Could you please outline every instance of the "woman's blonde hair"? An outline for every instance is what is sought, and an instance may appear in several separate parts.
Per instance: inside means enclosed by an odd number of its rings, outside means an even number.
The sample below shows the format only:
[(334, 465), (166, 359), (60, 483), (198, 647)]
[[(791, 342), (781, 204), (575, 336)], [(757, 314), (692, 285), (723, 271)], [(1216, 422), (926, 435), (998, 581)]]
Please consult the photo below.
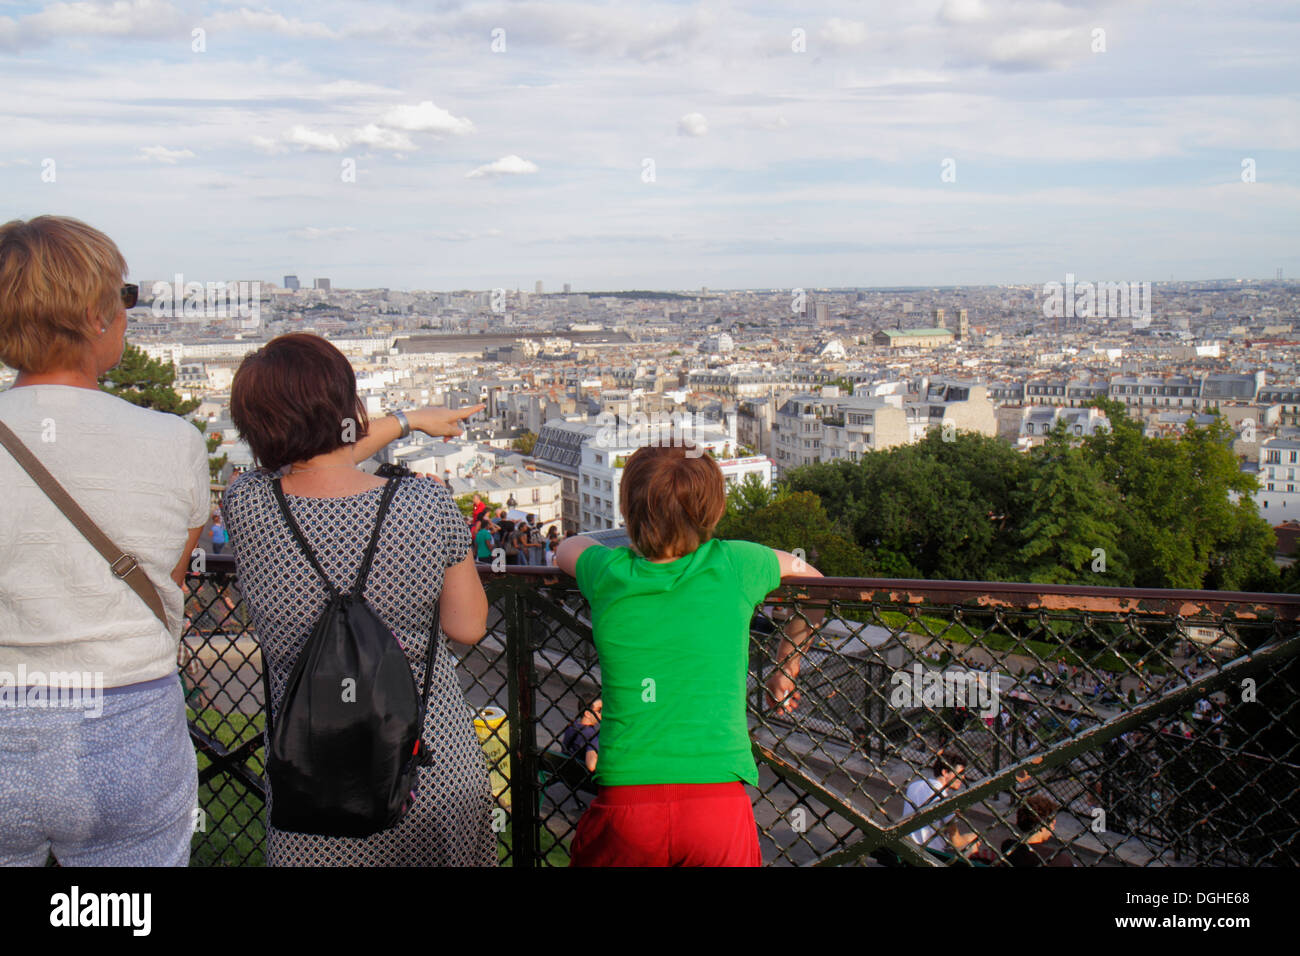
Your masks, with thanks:
[(43, 215), (28, 221), (14, 220), (0, 226), (0, 361), (15, 369), (38, 374), (78, 365), (94, 334), (87, 317), (88, 308), (106, 322), (112, 320), (121, 305), (121, 287), (127, 265), (116, 245), (106, 235), (76, 219)]

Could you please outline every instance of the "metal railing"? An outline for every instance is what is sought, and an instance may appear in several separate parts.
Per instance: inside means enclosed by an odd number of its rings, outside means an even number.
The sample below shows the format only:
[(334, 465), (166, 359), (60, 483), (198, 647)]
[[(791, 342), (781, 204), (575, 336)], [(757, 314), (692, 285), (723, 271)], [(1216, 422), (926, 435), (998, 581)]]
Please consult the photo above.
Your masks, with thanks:
[[(1017, 863), (1029, 858), (1082, 865), (1295, 865), (1300, 863), (1300, 637), (1300, 596), (978, 583), (823, 578), (790, 583), (769, 595), (752, 622), (749, 714), (760, 780), (751, 790), (766, 864), (971, 865)], [(564, 866), (577, 822), (596, 789), (584, 766), (561, 751), (561, 738), (585, 697), (600, 693), (600, 673), (585, 603), (573, 580), (546, 568), (512, 568), (498, 575), (482, 568), (490, 606), (487, 638), (473, 648), (454, 645), (463, 690), (473, 711), (496, 706), (506, 717), (477, 723), (501, 811), (493, 814), (502, 864)], [(209, 556), (205, 574), (191, 575), (182, 661), (201, 769), (202, 831), (195, 834), (194, 863), (239, 865), (263, 862), (262, 715), (260, 661), (231, 558)], [(791, 713), (771, 710), (762, 687), (777, 665), (777, 632), (794, 616), (806, 618), (825, 613), (795, 682), (801, 701)], [(935, 761), (965, 764), (958, 780), (936, 778)]]

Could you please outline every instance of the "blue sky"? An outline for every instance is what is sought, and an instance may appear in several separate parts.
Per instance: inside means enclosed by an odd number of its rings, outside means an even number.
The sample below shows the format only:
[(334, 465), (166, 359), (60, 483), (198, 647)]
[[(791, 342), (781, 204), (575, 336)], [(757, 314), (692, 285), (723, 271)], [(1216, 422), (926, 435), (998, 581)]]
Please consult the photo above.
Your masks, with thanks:
[[(336, 2), (255, 4), (130, 0), (37, 4), (0, 1), (0, 212), (5, 219), (49, 213), (76, 216), (108, 232), (123, 249), (135, 278), (235, 279), (330, 276), (336, 286), (450, 289), (572, 284), (574, 289), (866, 286), (1041, 283), (1073, 274), (1098, 281), (1300, 275), (1300, 5), (1288, 2), (937, 0), (904, 3)], [(1245, 159), (1254, 160), (1254, 183), (1241, 181)], [(947, 159), (956, 181), (940, 178)]]

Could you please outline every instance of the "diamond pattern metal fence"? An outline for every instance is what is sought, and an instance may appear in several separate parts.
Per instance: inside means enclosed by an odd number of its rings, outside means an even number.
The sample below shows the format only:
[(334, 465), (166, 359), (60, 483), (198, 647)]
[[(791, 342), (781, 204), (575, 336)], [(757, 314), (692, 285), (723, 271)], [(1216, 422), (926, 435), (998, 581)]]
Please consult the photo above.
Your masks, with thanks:
[[(1025, 863), (1140, 866), (1300, 865), (1300, 596), (829, 578), (790, 583), (767, 597), (752, 623), (749, 714), (760, 779), (751, 790), (765, 863), (776, 865), (1017, 865)], [(493, 818), (503, 865), (565, 865), (578, 821), (597, 790), (583, 762), (562, 750), (564, 732), (601, 685), (586, 603), (571, 579), (544, 568), (512, 568), (500, 575), (482, 568), (490, 605), (487, 637), (472, 649), (454, 645), (463, 690), (474, 714), (498, 805)], [(263, 862), (262, 701), (260, 658), (230, 557), (209, 557), (206, 573), (191, 576), (181, 663), (191, 709), (191, 732), (200, 756), (200, 830), (194, 837), (194, 864), (254, 866)], [(793, 708), (775, 703), (764, 688), (779, 667), (794, 678)], [(811, 637), (800, 659), (779, 657), (782, 636)]]

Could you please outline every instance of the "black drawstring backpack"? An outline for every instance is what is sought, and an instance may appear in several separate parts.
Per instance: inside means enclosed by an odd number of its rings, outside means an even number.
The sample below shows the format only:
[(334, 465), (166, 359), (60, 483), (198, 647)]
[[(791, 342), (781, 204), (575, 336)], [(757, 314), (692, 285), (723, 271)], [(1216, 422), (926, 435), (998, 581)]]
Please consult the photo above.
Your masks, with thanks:
[(263, 667), (267, 706), (266, 764), (272, 799), (271, 824), (282, 831), (361, 838), (395, 826), (415, 803), (419, 767), (429, 762), (420, 740), (437, 643), (438, 614), (435, 606), (422, 692), (418, 692), (406, 654), (389, 628), (365, 602), (363, 592), (386, 512), (400, 479), (389, 479), (382, 495), (375, 526), (352, 591), (341, 594), (324, 572), (291, 515), (278, 478), (271, 485), (292, 536), (328, 590), (329, 603), (317, 621), (290, 674), (273, 727), (270, 716), (271, 695), (268, 668)]

